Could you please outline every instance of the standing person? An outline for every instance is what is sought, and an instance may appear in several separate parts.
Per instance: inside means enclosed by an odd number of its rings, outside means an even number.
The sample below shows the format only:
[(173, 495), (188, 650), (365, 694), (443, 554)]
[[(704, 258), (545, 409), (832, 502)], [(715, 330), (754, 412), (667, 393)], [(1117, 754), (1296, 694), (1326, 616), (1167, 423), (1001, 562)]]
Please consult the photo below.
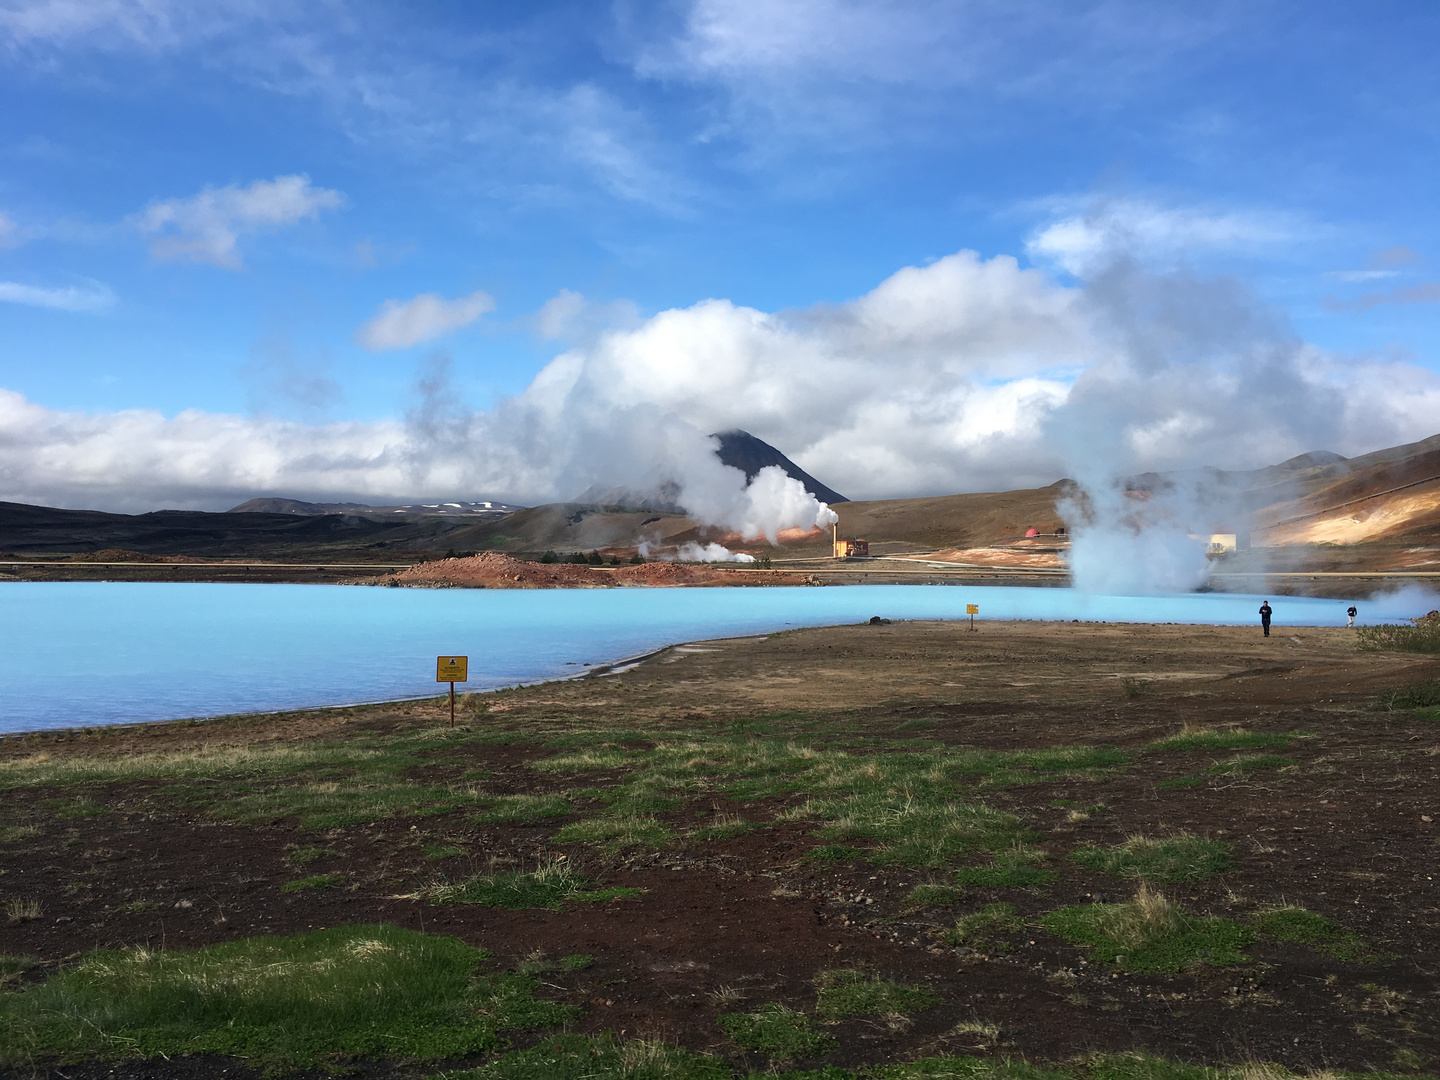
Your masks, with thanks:
[(1353, 627), (1358, 613), (1357, 607), (1352, 604), (1347, 610), (1347, 627)]
[(1272, 610), (1268, 600), (1264, 601), (1259, 609), (1259, 613), (1264, 636), (1268, 637), (1270, 633)]

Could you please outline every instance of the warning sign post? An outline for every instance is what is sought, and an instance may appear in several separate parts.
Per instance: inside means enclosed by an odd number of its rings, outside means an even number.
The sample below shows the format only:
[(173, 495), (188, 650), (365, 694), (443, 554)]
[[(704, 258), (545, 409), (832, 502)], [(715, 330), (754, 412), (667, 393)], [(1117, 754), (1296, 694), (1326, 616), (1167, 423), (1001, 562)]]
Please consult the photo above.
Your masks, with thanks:
[(974, 618), (979, 612), (979, 604), (966, 604), (966, 612), (970, 617), (970, 625), (969, 629), (973, 631), (975, 629), (974, 622)]
[(449, 682), (450, 726), (454, 727), (455, 713), (455, 683), (468, 681), (468, 656), (438, 656), (436, 682)]

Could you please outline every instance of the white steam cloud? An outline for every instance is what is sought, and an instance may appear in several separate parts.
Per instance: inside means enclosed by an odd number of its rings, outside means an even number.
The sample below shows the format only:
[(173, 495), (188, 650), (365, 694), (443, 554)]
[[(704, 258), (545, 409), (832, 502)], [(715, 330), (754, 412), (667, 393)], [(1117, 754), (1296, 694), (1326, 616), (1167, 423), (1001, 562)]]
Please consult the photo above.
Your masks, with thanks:
[(723, 563), (727, 562), (744, 563), (752, 563), (756, 561), (755, 557), (743, 552), (734, 552), (717, 543), (701, 544), (693, 542), (679, 546), (674, 560), (684, 562)]

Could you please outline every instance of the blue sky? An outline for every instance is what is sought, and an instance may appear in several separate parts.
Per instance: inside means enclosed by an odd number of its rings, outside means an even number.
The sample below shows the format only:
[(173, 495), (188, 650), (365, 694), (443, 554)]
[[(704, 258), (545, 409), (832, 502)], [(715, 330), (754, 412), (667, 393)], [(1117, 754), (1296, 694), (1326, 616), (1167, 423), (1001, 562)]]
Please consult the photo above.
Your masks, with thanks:
[[(827, 482), (873, 496), (1041, 482), (1096, 456), (1108, 464), (1254, 463), (1323, 444), (1347, 453), (1433, 432), (1440, 356), (1436, 163), (1440, 124), (1440, 10), (1431, 4), (878, 2), (429, 4), (0, 0), (0, 391), (0, 498), (145, 509), (160, 504), (218, 507), (247, 494), (556, 498), (591, 480), (626, 482), (664, 467), (669, 448), (635, 448), (599, 464), (613, 418), (640, 407), (682, 427), (745, 426), (774, 441)], [(906, 267), (934, 273), (905, 279), (947, 312), (988, 303), (984, 322), (956, 325), (911, 357), (917, 327), (886, 315), (889, 336), (856, 338), (865, 298)], [(1235, 441), (1222, 400), (1210, 414), (1193, 401), (1243, 380), (1280, 348), (1289, 380), (1259, 416), (1281, 414), (1269, 439)], [(1077, 386), (1109, 386), (1124, 445), (1077, 449), (1062, 415)], [(1194, 352), (1163, 416), (1138, 339)], [(796, 367), (851, 364), (846, 399), (822, 401)], [(583, 372), (552, 400), (532, 380), (569, 362)], [(677, 387), (657, 392), (656, 359), (634, 359), (662, 337)], [(963, 250), (989, 270), (930, 290)], [(1012, 331), (1025, 339), (1026, 362), (997, 361), (986, 350)], [(1326, 422), (1336, 399), (1293, 396), (1321, 385), (1344, 396), (1348, 417)], [(555, 447), (558, 413), (593, 436)], [(978, 447), (956, 428), (993, 431), (1006, 447)], [(751, 322), (778, 336), (756, 344), (739, 329)], [(1159, 439), (1160, 430), (1188, 432), (1188, 450)], [(1208, 341), (1216, 323), (1251, 336)], [(948, 422), (925, 414), (942, 400), (954, 406)], [(216, 456), (226, 438), (251, 450)]]

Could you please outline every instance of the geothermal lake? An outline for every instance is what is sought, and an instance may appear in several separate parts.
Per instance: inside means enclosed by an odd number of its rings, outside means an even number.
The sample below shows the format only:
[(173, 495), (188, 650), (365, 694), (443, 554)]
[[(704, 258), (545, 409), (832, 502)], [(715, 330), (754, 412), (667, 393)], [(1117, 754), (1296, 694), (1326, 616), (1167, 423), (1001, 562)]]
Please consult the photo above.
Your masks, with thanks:
[[(433, 694), (445, 688), (433, 682), (435, 656), (462, 653), (470, 657), (470, 691), (582, 674), (585, 664), (606, 663), (678, 642), (868, 620), (873, 615), (894, 619), (962, 619), (969, 603), (979, 604), (981, 619), (1026, 619), (1256, 625), (1259, 596), (1227, 594), (1133, 597), (1093, 595), (1062, 588), (895, 586), (542, 590), (392, 589), (354, 586), (89, 582), (0, 584), (0, 733), (350, 704)], [(1290, 626), (1343, 626), (1346, 601), (1272, 596), (1277, 633)], [(1401, 621), (1438, 606), (1436, 600), (1409, 593), (1360, 601), (1362, 623)]]

